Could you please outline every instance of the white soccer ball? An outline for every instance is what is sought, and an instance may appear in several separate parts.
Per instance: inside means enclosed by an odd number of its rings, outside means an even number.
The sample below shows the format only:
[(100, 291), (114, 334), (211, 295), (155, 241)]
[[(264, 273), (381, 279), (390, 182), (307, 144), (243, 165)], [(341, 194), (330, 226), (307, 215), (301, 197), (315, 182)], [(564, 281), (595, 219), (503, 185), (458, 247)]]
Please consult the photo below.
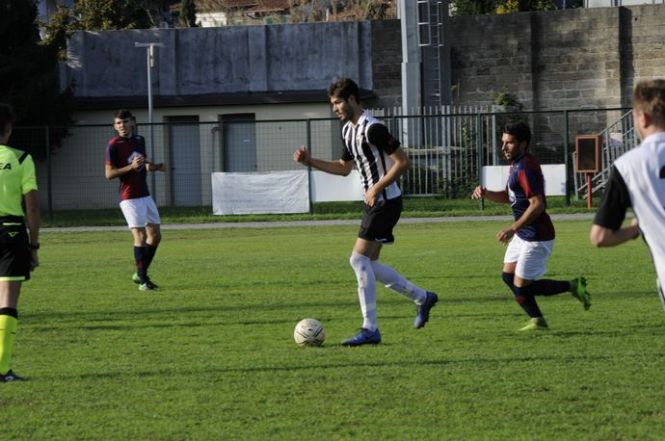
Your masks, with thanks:
[(298, 322), (294, 330), (294, 339), (297, 344), (301, 346), (321, 346), (325, 339), (325, 334), (323, 326), (317, 319), (307, 318)]

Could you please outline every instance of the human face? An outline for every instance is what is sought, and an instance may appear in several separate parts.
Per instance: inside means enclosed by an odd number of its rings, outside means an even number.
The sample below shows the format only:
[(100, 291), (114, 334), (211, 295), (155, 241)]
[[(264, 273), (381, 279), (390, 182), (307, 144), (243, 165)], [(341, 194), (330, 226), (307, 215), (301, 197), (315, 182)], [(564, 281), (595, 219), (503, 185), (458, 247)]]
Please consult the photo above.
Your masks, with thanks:
[(513, 161), (519, 158), (526, 150), (527, 145), (526, 141), (518, 142), (517, 138), (513, 135), (507, 133), (503, 133), (501, 138), (502, 144), (502, 151), (505, 157), (509, 161)]
[(353, 103), (355, 103), (355, 99), (351, 97), (347, 100), (337, 96), (330, 97), (330, 103), (331, 103), (333, 112), (335, 113), (342, 122), (345, 122), (353, 119), (354, 114), (355, 110)]
[(117, 132), (119, 136), (126, 138), (132, 136), (134, 128), (134, 121), (130, 118), (115, 118), (114, 123), (114, 128)]

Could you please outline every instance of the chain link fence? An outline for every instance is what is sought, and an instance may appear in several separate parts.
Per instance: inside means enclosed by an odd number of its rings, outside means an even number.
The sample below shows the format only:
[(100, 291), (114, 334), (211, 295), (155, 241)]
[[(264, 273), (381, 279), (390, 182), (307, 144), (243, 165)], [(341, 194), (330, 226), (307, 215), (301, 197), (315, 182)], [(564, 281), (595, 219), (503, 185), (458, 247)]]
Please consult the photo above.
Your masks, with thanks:
[[(625, 130), (615, 124), (628, 109), (616, 108), (514, 113), (441, 109), (416, 115), (406, 115), (388, 110), (374, 112), (399, 140), (411, 159), (411, 168), (401, 179), (402, 190), (408, 196), (468, 197), (473, 187), (479, 183), (483, 165), (506, 165), (501, 150), (501, 127), (510, 120), (520, 119), (526, 121), (534, 131), (530, 150), (545, 164), (567, 164), (568, 195), (573, 195), (573, 156), (576, 135), (601, 133), (611, 126), (620, 132)], [(185, 119), (139, 126), (139, 133), (145, 137), (148, 157), (154, 162), (165, 162), (168, 172), (149, 174), (149, 185), (158, 205), (179, 207), (212, 206), (211, 172), (267, 172), (301, 169), (293, 160), (293, 151), (301, 145), (308, 145), (314, 157), (333, 160), (340, 158), (343, 149), (340, 122), (333, 118), (286, 120), (221, 119), (217, 122), (199, 122)], [(76, 125), (68, 127), (17, 127), (10, 142), (13, 146), (30, 151), (36, 160), (42, 205), (50, 211), (107, 208), (116, 207), (118, 202), (118, 181), (106, 181), (104, 174), (104, 154), (107, 143), (115, 134), (110, 125)], [(634, 145), (635, 139), (624, 133), (614, 133), (612, 138), (615, 145), (606, 148), (626, 148), (626, 144)]]

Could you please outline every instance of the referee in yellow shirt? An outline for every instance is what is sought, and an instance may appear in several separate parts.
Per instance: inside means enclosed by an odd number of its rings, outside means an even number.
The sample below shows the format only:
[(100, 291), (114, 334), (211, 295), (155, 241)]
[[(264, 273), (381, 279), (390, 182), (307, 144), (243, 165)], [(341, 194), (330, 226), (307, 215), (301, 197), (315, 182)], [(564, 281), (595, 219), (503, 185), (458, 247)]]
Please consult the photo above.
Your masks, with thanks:
[[(15, 117), (10, 105), (0, 103), (0, 383), (24, 380), (10, 369), (10, 362), (17, 325), (18, 312), (17, 308), (22, 282), (30, 279), (30, 272), (38, 265), (39, 207), (34, 162), (29, 154), (6, 145), (11, 135)], [(22, 206), (25, 202), (25, 214)]]

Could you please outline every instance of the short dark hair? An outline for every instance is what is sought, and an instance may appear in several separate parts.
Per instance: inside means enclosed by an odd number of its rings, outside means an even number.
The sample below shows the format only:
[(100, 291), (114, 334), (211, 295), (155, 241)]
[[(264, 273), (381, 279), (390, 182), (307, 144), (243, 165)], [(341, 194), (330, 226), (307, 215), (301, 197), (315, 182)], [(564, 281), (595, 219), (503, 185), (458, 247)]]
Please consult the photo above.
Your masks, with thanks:
[(4, 135), (7, 124), (13, 125), (16, 119), (15, 113), (10, 105), (5, 103), (0, 103), (0, 135)]
[(328, 88), (328, 97), (340, 97), (347, 101), (349, 97), (353, 95), (356, 99), (356, 102), (360, 103), (360, 94), (358, 85), (350, 78), (339, 78), (332, 83)]
[(117, 110), (114, 116), (115, 119), (135, 119), (134, 115), (129, 110), (125, 109), (119, 109), (121, 110)]
[(661, 128), (665, 128), (665, 79), (651, 79), (638, 82), (634, 89), (633, 98), (633, 107), (648, 115), (652, 118), (654, 124)]
[(530, 145), (531, 137), (531, 131), (529, 127), (525, 122), (521, 121), (512, 121), (505, 124), (501, 132), (507, 134), (514, 136), (518, 142), (526, 141), (527, 147)]

